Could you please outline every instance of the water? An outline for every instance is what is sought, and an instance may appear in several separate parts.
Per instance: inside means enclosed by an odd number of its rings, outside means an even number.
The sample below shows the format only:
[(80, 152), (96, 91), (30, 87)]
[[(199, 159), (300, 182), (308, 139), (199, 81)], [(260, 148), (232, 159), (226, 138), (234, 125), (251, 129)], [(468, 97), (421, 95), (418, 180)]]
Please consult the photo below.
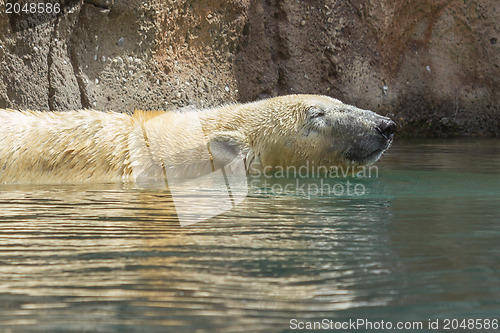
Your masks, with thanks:
[[(341, 322), (349, 320), (422, 322), (426, 329), (429, 321), (439, 319), (441, 330), (446, 318), (500, 318), (500, 139), (469, 140), (399, 140), (378, 164), (379, 176), (366, 179), (336, 179), (335, 183), (356, 182), (364, 187), (364, 195), (306, 194), (293, 190), (278, 193), (255, 187), (238, 207), (221, 215), (187, 227), (181, 227), (173, 211), (172, 199), (162, 190), (147, 190), (118, 185), (18, 186), (6, 185), (0, 186), (0, 331), (197, 332), (293, 332), (290, 319), (303, 323), (326, 319)], [(274, 184), (282, 184), (289, 179), (273, 179)], [(318, 184), (319, 179), (310, 179), (305, 184)], [(371, 331), (361, 327), (354, 332)]]

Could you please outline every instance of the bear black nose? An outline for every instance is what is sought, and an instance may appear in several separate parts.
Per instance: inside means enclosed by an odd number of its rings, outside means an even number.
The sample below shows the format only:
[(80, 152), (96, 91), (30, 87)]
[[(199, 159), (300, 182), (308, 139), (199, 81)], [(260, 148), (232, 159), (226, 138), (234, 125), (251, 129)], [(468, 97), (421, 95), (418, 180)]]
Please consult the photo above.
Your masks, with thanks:
[(377, 131), (388, 140), (392, 140), (394, 136), (394, 134), (396, 130), (396, 126), (395, 122), (389, 119), (387, 120), (382, 120), (381, 122), (376, 128)]

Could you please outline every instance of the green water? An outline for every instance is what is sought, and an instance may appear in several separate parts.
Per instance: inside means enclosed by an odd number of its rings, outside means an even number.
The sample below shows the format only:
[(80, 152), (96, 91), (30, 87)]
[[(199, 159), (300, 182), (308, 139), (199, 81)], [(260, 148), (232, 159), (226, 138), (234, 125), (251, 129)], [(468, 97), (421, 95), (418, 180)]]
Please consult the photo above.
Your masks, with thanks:
[[(249, 195), (237, 207), (214, 218), (182, 228), (172, 210), (172, 200), (163, 190), (148, 190), (116, 185), (72, 186), (0, 186), (0, 331), (189, 332), (292, 332), (291, 319), (304, 323), (327, 319), (337, 323), (360, 319), (390, 322), (422, 322), (425, 332), (429, 321), (439, 319), (442, 331), (445, 319), (500, 319), (500, 139), (470, 140), (451, 140), (397, 141), (378, 164), (378, 177), (330, 180), (330, 185), (352, 182), (363, 186), (363, 195), (341, 195), (295, 191), (293, 187), (279, 193), (268, 190), (270, 186), (294, 181), (289, 179), (272, 179), (269, 185), (251, 186)], [(307, 185), (319, 183), (319, 179), (300, 180)], [(353, 332), (374, 331), (361, 326)]]

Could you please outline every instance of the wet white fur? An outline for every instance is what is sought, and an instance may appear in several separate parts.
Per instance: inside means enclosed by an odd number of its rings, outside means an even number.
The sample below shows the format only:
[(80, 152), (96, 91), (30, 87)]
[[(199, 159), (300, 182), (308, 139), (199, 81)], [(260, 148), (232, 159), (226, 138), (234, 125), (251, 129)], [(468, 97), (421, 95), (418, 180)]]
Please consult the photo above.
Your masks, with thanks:
[(260, 167), (299, 165), (306, 160), (328, 165), (346, 163), (341, 154), (346, 148), (345, 137), (362, 136), (366, 128), (374, 124), (358, 115), (355, 119), (360, 123), (353, 126), (360, 129), (358, 133), (335, 132), (313, 114), (319, 110), (327, 110), (329, 119), (340, 124), (344, 121), (342, 108), (345, 104), (330, 97), (314, 95), (290, 95), (244, 104), (236, 104), (208, 110), (185, 112), (150, 112), (136, 111), (134, 115), (88, 110), (56, 112), (19, 111), (0, 109), (0, 183), (67, 183), (135, 181), (138, 175), (155, 178), (163, 177), (163, 168), (167, 165), (207, 163), (207, 147), (212, 142), (225, 142), (237, 147), (237, 153), (242, 155), (248, 162), (258, 163)]

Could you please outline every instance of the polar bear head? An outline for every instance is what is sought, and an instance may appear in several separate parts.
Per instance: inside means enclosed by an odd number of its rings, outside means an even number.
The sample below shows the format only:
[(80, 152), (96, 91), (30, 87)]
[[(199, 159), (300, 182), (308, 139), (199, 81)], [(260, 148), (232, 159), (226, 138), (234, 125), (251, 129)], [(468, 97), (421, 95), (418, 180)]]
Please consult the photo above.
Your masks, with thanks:
[(390, 119), (370, 111), (351, 106), (331, 97), (316, 95), (288, 95), (246, 104), (230, 106), (220, 110), (218, 114), (223, 119), (210, 140), (211, 144), (223, 142), (227, 143), (224, 149), (232, 150), (233, 154), (243, 154), (249, 164), (258, 163), (260, 167), (269, 170), (277, 167), (300, 166), (304, 164), (329, 167), (362, 166), (371, 164), (378, 160), (391, 145), (396, 128), (395, 123)]

